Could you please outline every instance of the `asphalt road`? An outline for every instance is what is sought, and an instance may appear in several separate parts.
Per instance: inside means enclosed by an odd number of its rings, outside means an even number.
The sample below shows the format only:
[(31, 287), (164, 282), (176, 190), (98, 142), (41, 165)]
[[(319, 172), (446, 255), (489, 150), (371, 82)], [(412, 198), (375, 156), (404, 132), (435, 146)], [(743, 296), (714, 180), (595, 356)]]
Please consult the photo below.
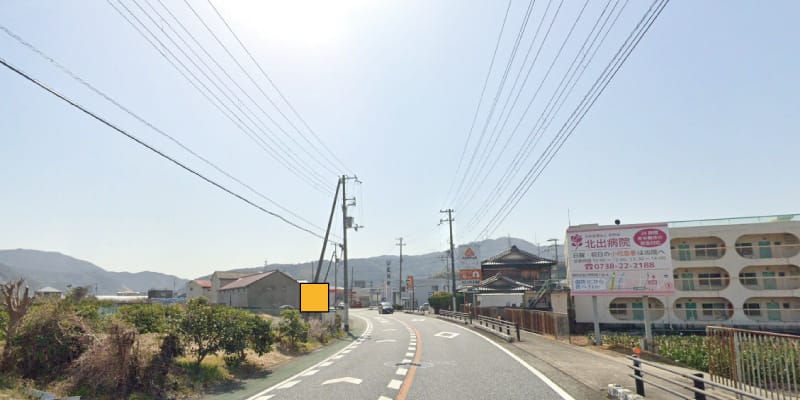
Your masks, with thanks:
[(238, 398), (250, 400), (315, 399), (377, 400), (396, 399), (573, 399), (569, 395), (533, 367), (492, 340), (480, 334), (434, 317), (400, 313), (380, 316), (376, 310), (351, 310), (351, 318), (361, 320), (365, 328), (358, 338), (342, 349), (301, 371), (279, 382), (272, 380), (269, 386), (255, 393), (251, 392)]

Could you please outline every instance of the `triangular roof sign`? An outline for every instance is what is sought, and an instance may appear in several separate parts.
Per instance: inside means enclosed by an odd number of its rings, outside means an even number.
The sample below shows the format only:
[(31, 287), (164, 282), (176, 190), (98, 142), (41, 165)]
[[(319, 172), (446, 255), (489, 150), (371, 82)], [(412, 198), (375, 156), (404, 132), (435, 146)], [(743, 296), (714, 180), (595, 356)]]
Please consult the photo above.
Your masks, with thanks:
[(472, 248), (470, 246), (464, 253), (464, 258), (475, 258), (476, 256)]

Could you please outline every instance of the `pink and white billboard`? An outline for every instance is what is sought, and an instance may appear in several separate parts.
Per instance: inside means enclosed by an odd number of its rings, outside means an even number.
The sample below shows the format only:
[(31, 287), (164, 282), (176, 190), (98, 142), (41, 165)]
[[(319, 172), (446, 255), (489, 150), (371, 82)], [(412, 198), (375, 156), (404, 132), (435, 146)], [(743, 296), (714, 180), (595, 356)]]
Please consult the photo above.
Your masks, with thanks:
[(629, 296), (672, 295), (675, 291), (672, 268), (669, 232), (666, 224), (649, 224), (647, 225), (630, 225), (582, 227), (572, 227), (567, 230), (569, 272), (572, 284), (571, 291), (572, 295)]

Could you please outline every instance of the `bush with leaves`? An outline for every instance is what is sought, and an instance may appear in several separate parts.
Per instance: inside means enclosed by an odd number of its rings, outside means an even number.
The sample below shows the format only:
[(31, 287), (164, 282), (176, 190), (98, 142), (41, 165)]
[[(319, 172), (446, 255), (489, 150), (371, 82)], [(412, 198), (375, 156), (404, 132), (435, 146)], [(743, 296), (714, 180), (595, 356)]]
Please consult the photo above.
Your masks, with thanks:
[(8, 315), (7, 311), (3, 308), (0, 308), (0, 340), (5, 340), (6, 338), (6, 333), (7, 327), (6, 327), (9, 321)]
[(281, 336), (281, 339), (290, 349), (295, 350), (298, 348), (298, 344), (308, 341), (309, 324), (305, 322), (300, 318), (300, 313), (296, 310), (284, 310), (281, 314), (281, 320), (278, 329)]
[[(431, 307), (433, 307), (435, 313), (438, 313), (440, 309), (451, 310), (452, 308), (452, 294), (448, 292), (437, 292), (427, 299)], [(456, 296), (457, 309), (460, 309), (464, 301), (464, 293), (457, 293)]]
[(91, 327), (81, 318), (77, 315), (74, 309), (59, 302), (49, 301), (31, 309), (23, 319), (13, 338), (9, 338), (7, 345), (10, 349), (16, 366), (25, 378), (35, 379), (60, 371), (87, 350), (93, 340)]
[(219, 317), (220, 315), (222, 328), (221, 349), (226, 353), (225, 360), (227, 366), (237, 366), (245, 360), (246, 355), (245, 351), (248, 346), (248, 340), (252, 330), (252, 314), (246, 311), (226, 307), (220, 310)]
[(119, 312), (120, 318), (134, 326), (141, 334), (154, 333), (163, 333), (172, 332), (182, 317), (182, 311), (180, 307), (155, 303), (153, 304), (137, 304), (127, 305), (120, 307)]
[(195, 354), (197, 358), (196, 365), (200, 365), (202, 361), (207, 355), (215, 353), (221, 349), (224, 331), (222, 314), (224, 307), (209, 305), (207, 300), (203, 298), (192, 299), (187, 305), (184, 316), (181, 320), (179, 326), (179, 331), (183, 337), (191, 353)]
[(275, 338), (275, 334), (272, 328), (270, 319), (269, 321), (257, 315), (252, 315), (250, 322), (250, 330), (248, 340), (249, 347), (258, 355), (260, 356), (271, 351)]

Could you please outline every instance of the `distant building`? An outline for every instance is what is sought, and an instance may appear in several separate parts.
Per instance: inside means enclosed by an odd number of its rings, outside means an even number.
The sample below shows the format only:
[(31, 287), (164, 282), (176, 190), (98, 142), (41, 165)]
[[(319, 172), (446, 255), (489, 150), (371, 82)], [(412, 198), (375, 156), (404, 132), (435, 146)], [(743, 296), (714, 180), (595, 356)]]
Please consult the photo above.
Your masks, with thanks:
[(137, 291), (129, 290), (130, 289), (126, 290), (119, 291), (115, 294), (118, 296), (141, 296), (141, 293)]
[(186, 301), (201, 297), (205, 298), (211, 302), (212, 296), (212, 284), (211, 280), (194, 280), (187, 282), (185, 295)]
[(63, 292), (57, 289), (50, 287), (45, 287), (35, 291), (35, 298), (53, 298), (60, 299)]
[(275, 310), (284, 305), (289, 305), (295, 308), (299, 308), (300, 292), (299, 282), (290, 276), (280, 271), (269, 271), (240, 278), (220, 288), (216, 295), (218, 304), (223, 304), (233, 307), (250, 309)]
[(174, 291), (166, 289), (149, 289), (147, 295), (148, 299), (170, 299), (174, 297)]
[(481, 274), (483, 279), (486, 280), (498, 274), (516, 281), (525, 283), (534, 286), (543, 281), (551, 279), (551, 271), (553, 266), (556, 265), (556, 261), (541, 257), (521, 250), (516, 245), (512, 245), (509, 249), (486, 260), (481, 262)]
[(210, 303), (214, 304), (225, 303), (218, 298), (219, 290), (225, 286), (241, 278), (257, 274), (252, 272), (237, 272), (219, 271), (215, 271), (212, 275), (210, 280), (211, 282)]
[[(800, 327), (800, 214), (675, 222), (667, 223), (670, 241), (672, 269), (675, 293), (668, 296), (651, 296), (648, 301), (649, 318), (658, 328), (688, 329), (702, 329), (708, 325), (720, 325), (762, 330), (797, 331)], [(620, 325), (640, 325), (644, 319), (644, 304), (641, 296), (629, 295), (598, 296), (599, 321), (607, 326)], [(574, 296), (575, 317), (577, 322), (593, 322), (591, 296)], [(581, 266), (569, 265), (570, 270)]]

